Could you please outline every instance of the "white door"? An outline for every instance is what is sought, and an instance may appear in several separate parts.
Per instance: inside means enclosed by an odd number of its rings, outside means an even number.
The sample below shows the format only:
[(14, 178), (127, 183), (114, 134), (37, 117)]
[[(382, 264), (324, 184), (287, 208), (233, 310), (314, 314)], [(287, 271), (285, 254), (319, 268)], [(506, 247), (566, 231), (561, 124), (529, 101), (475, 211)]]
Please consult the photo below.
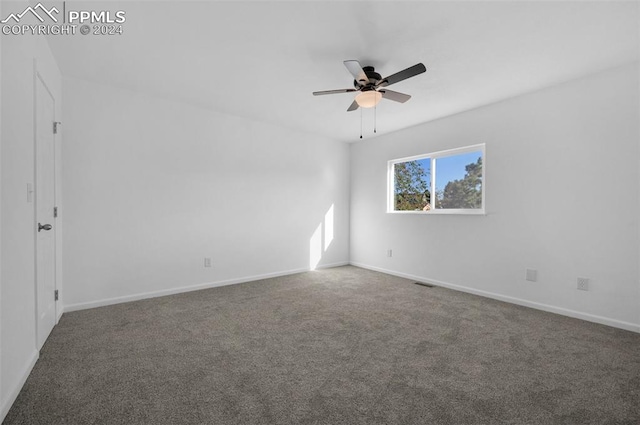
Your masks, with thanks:
[(55, 227), (54, 218), (55, 196), (55, 136), (54, 132), (55, 112), (55, 100), (40, 75), (36, 74), (35, 84), (36, 100), (35, 134), (36, 174), (36, 224), (36, 285), (37, 307), (37, 334), (38, 350), (42, 347), (53, 328), (56, 322), (55, 281)]

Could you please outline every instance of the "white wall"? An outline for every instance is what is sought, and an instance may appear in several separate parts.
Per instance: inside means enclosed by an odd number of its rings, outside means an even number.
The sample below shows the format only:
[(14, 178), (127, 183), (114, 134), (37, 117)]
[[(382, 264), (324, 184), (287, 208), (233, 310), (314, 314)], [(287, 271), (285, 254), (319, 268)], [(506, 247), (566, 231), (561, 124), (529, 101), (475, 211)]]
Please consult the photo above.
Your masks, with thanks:
[[(639, 244), (639, 76), (637, 63), (603, 73), (352, 145), (351, 150), (351, 263), (560, 313), (634, 330), (640, 331)], [(486, 146), (486, 216), (435, 215), (434, 216), (385, 214), (387, 160), (485, 142)], [(575, 289), (577, 276), (590, 278), (590, 290), (586, 292)], [(524, 281), (524, 268), (538, 269), (538, 283)], [(393, 249), (393, 258), (386, 258), (386, 249)]]
[[(65, 140), (63, 148), (63, 180), (65, 209), (62, 215), (65, 231), (64, 245), (65, 309), (70, 310), (209, 286), (307, 270), (310, 264), (310, 240), (333, 204), (334, 239), (325, 252), (323, 245), (319, 266), (348, 263), (349, 213), (349, 148), (345, 144), (164, 99), (75, 79), (65, 79)], [(213, 268), (203, 268), (204, 256), (213, 258)]]
[[(37, 359), (34, 267), (35, 261), (35, 227), (34, 204), (27, 202), (27, 183), (34, 184), (34, 58), (38, 70), (44, 78), (56, 99), (56, 117), (61, 117), (61, 80), (60, 73), (45, 41), (42, 37), (2, 35), (1, 40), (2, 63), (1, 88), (2, 93), (1, 102), (2, 126), (1, 131), (1, 248), (2, 266), (0, 272), (1, 285), (0, 310), (0, 346), (2, 350), (0, 358), (0, 419), (4, 418)], [(23, 7), (18, 3), (12, 3), (19, 10)], [(58, 261), (63, 257), (58, 251)]]
[[(5, 415), (4, 410), (4, 400), (2, 390), (2, 384), (3, 380), (2, 371), (2, 360), (3, 356), (2, 351), (2, 315), (2, 251), (1, 247), (2, 235), (2, 163), (2, 149), (0, 143), (0, 410), (0, 421), (3, 420)], [(0, 42), (0, 142), (2, 139), (2, 76), (3, 71), (2, 62), (2, 46)], [(0, 16), (2, 16), (2, 4), (0, 1)]]

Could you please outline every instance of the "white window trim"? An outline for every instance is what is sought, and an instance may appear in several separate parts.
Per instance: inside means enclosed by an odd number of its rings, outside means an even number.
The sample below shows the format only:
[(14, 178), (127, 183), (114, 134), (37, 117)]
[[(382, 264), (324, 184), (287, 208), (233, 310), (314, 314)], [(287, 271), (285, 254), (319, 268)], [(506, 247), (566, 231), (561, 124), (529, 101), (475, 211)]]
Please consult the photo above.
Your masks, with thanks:
[[(479, 144), (418, 155), (395, 159), (388, 161), (387, 180), (387, 213), (400, 214), (439, 215), (443, 214), (448, 215), (454, 214), (459, 215), (486, 215), (485, 208), (485, 191), (486, 181), (485, 177), (486, 163), (486, 148), (485, 143)], [(435, 197), (436, 159), (438, 158), (478, 151), (482, 152), (482, 208), (476, 209), (439, 209), (433, 208), (427, 211), (397, 211), (394, 209), (395, 205), (394, 191), (394, 165), (398, 163), (430, 158), (431, 162), (431, 174), (430, 191)]]

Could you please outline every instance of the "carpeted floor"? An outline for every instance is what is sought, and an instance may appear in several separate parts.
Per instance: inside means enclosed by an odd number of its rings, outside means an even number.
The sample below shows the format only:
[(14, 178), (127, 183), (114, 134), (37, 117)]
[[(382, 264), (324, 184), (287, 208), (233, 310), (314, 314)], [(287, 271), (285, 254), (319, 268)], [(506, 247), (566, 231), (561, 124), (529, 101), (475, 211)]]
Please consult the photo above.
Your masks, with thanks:
[(426, 288), (411, 281), (353, 267), (342, 267), (64, 314), (42, 350), (41, 357), (3, 424), (480, 424), (640, 424), (640, 334), (577, 320), (436, 287)]

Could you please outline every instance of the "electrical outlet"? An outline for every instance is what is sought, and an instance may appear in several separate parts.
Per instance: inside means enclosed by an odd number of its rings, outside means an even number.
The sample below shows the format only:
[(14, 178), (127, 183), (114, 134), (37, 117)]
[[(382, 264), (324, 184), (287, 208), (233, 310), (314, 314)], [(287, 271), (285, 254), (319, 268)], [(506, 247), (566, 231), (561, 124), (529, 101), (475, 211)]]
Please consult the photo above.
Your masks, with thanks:
[(537, 280), (537, 270), (533, 269), (525, 269), (525, 278), (527, 281), (536, 282)]
[(208, 257), (205, 257), (204, 260), (204, 267), (208, 268), (212, 267), (212, 258)]
[(589, 281), (589, 279), (588, 278), (584, 278), (578, 277), (577, 280), (577, 289), (579, 290), (588, 291)]
[(387, 252), (387, 257), (392, 257), (392, 249), (388, 249)]

